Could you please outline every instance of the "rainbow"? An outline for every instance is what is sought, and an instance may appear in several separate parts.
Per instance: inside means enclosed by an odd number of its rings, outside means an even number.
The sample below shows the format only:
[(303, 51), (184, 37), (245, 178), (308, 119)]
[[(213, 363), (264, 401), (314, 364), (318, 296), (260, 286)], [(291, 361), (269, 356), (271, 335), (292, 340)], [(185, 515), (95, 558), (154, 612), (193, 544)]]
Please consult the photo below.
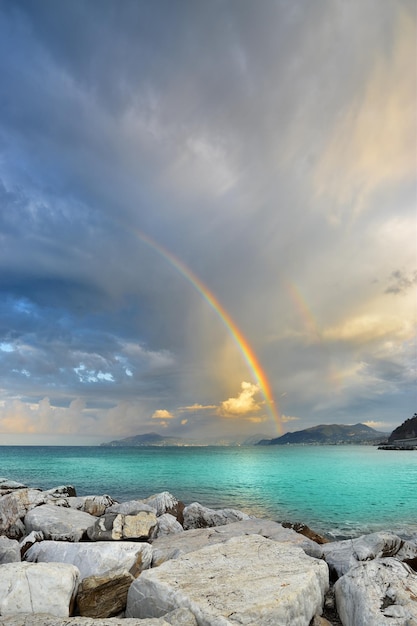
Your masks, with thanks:
[(273, 397), (272, 389), (267, 376), (251, 346), (229, 314), (221, 304), (216, 297), (208, 288), (181, 260), (150, 237), (139, 230), (135, 229), (135, 235), (152, 249), (157, 252), (177, 270), (196, 290), (208, 303), (220, 318), (235, 341), (261, 390), (264, 397), (267, 408), (275, 424), (279, 434), (283, 434), (282, 424), (278, 409)]
[(305, 298), (295, 283), (284, 280), (284, 285), (294, 307), (301, 319), (310, 339), (320, 346), (328, 362), (328, 379), (333, 384), (337, 391), (340, 390), (343, 379), (343, 373), (337, 370), (335, 365), (332, 361), (331, 355), (327, 347), (318, 324)]

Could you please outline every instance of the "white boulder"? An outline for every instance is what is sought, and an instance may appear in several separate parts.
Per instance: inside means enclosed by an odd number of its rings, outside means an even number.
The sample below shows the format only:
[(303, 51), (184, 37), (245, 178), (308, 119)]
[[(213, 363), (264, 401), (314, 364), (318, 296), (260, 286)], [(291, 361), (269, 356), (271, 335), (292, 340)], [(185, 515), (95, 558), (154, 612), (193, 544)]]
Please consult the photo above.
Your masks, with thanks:
[(165, 491), (151, 496), (141, 501), (145, 504), (152, 507), (156, 511), (156, 515), (159, 516), (164, 514), (169, 513), (175, 516), (179, 521), (182, 516), (182, 512), (184, 505), (174, 496), (170, 492)]
[(152, 558), (152, 546), (146, 543), (138, 542), (107, 542), (93, 543), (85, 542), (77, 543), (62, 541), (43, 541), (32, 546), (25, 555), (25, 559), (32, 562), (52, 562), (69, 563), (78, 567), (82, 579), (93, 575), (98, 576), (110, 571), (128, 570), (135, 578), (143, 570), (151, 566)]
[(168, 513), (165, 513), (157, 518), (157, 524), (152, 534), (152, 540), (156, 539), (156, 538), (169, 536), (184, 532), (184, 528), (177, 520), (174, 516)]
[(126, 613), (126, 617), (161, 617), (166, 613), (180, 607), (189, 608), (196, 617), (198, 624), (206, 626), (230, 626), (238, 624), (255, 624), (259, 626), (286, 624), (293, 626), (308, 626), (315, 614), (321, 612), (325, 593), (328, 588), (328, 568), (325, 562), (309, 557), (298, 547), (272, 541), (257, 535), (230, 538), (226, 543), (209, 546), (167, 562), (156, 568), (142, 573), (129, 589)]
[(360, 562), (365, 561), (369, 561), (376, 558), (394, 557), (400, 560), (417, 557), (417, 546), (413, 543), (403, 540), (395, 534), (384, 532), (378, 532), (352, 539), (325, 544), (321, 546), (323, 555), (331, 570), (337, 578), (343, 575)]
[(21, 520), (30, 509), (44, 503), (46, 497), (44, 493), (38, 490), (32, 489), (17, 489), (9, 493), (0, 497), (0, 534), (6, 535), (10, 538), (18, 539), (24, 535), (24, 526)]
[(280, 524), (272, 521), (255, 518), (249, 520), (233, 523), (213, 528), (195, 529), (188, 530), (178, 534), (158, 537), (152, 542), (153, 552), (153, 566), (157, 566), (170, 559), (177, 558), (181, 555), (198, 550), (206, 546), (225, 542), (234, 537), (256, 534), (279, 542), (300, 547), (310, 556), (322, 558), (321, 546), (291, 529), (285, 528)]
[(0, 616), (24, 613), (36, 613), (45, 612), (60, 617), (66, 617), (70, 614), (79, 582), (79, 570), (72, 565), (57, 563), (47, 563), (36, 564), (23, 562), (21, 563), (10, 563), (1, 566), (0, 587)]
[(202, 528), (219, 526), (244, 520), (249, 520), (250, 516), (243, 512), (229, 508), (216, 510), (205, 507), (198, 502), (194, 502), (184, 508), (184, 521), (183, 526), (185, 530), (196, 528)]
[(409, 566), (393, 558), (382, 558), (367, 562), (359, 563), (338, 580), (334, 586), (337, 608), (343, 626), (411, 626), (417, 624), (417, 575)]
[(64, 508), (50, 504), (44, 504), (29, 511), (24, 518), (24, 522), (27, 535), (33, 531), (41, 531), (46, 539), (69, 541), (80, 541), (86, 530), (95, 523), (97, 518), (84, 512), (68, 508)]
[(69, 507), (89, 513), (91, 515), (99, 517), (108, 511), (108, 508), (115, 504), (115, 500), (107, 495), (93, 495), (89, 496), (70, 497), (66, 499)]
[(143, 501), (137, 500), (131, 500), (120, 503), (116, 503), (112, 505), (107, 509), (106, 513), (119, 513), (128, 515), (132, 514), (136, 514), (142, 511), (156, 512), (155, 508), (143, 503)]

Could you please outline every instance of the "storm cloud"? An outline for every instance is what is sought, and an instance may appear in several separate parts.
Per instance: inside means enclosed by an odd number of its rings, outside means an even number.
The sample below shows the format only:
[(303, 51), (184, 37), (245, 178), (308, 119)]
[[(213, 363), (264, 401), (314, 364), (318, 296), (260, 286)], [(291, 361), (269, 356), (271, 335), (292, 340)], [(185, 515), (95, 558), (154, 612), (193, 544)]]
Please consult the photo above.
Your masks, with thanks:
[[(379, 422), (389, 431), (415, 412), (416, 143), (416, 13), (413, 1), (365, 0), (359, 3), (329, 0), (255, 3), (248, 0), (123, 0), (74, 0), (70, 2), (2, 0), (0, 12), (0, 443), (56, 441), (86, 443), (157, 430), (186, 437), (263, 433), (274, 436), (277, 427), (267, 410), (253, 366), (222, 315), (209, 301), (212, 293), (245, 339), (269, 384), (284, 430), (329, 422)], [(250, 385), (241, 420), (230, 408), (242, 407), (243, 384)]]

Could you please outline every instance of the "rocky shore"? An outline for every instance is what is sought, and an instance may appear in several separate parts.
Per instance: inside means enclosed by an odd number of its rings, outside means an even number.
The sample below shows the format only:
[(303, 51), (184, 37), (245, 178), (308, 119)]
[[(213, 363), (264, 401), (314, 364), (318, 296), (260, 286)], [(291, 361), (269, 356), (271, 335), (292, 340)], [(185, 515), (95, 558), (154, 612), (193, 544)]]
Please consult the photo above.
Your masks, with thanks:
[(74, 487), (65, 485), (44, 492), (0, 477), (0, 626), (210, 626), (324, 626), (340, 624), (347, 626), (417, 626), (417, 537), (407, 541), (389, 532), (379, 532), (344, 541), (326, 542), (302, 525), (291, 528), (232, 509), (212, 510), (196, 502), (186, 506), (166, 491), (145, 499), (119, 503), (106, 494), (77, 497)]

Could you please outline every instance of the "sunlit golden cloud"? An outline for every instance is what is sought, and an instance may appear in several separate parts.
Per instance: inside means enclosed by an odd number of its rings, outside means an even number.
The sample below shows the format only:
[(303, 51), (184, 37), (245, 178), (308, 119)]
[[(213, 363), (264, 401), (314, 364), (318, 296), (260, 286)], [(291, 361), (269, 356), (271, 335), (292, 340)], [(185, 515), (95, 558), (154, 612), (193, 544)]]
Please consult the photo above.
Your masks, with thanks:
[(260, 391), (259, 385), (247, 382), (241, 382), (241, 388), (242, 390), (238, 396), (229, 398), (221, 403), (217, 410), (217, 414), (223, 417), (239, 417), (258, 412), (261, 408), (261, 404), (255, 400), (255, 397)]
[(199, 411), (203, 411), (217, 409), (217, 405), (204, 405), (196, 403), (195, 404), (188, 406), (180, 407), (176, 410), (181, 411), (193, 411), (191, 412)]
[(161, 419), (165, 420), (166, 419), (173, 419), (175, 416), (169, 411), (165, 409), (158, 409), (153, 413), (152, 418), (155, 419)]

